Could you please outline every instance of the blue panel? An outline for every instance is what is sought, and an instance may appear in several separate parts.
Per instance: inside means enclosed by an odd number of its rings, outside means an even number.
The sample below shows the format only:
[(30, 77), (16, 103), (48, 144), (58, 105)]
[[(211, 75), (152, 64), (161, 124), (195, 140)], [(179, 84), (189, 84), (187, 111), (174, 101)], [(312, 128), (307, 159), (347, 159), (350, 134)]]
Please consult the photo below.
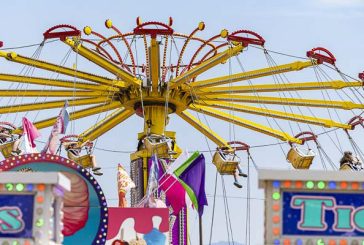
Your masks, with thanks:
[[(335, 230), (333, 227), (335, 224), (336, 214), (336, 210), (342, 206), (350, 207), (353, 209), (352, 214), (355, 214), (355, 210), (359, 208), (364, 208), (364, 195), (359, 193), (329, 193), (293, 192), (283, 191), (282, 205), (283, 209), (282, 214), (282, 235), (299, 235), (322, 236), (364, 236), (364, 230), (360, 231), (353, 221), (349, 219), (341, 220), (346, 224), (349, 222), (353, 229), (344, 231)], [(331, 207), (323, 211), (324, 216), (322, 216), (326, 227), (322, 230), (317, 230), (309, 228), (303, 229), (305, 230), (299, 228), (299, 224), (302, 218), (303, 213), (302, 208), (292, 208), (291, 203), (292, 199), (298, 196), (301, 196), (305, 198), (310, 197), (317, 199), (323, 198), (324, 199), (331, 199), (335, 203), (334, 207)]]
[(11, 194), (0, 194), (0, 238), (32, 238), (33, 236), (32, 232), (33, 224), (34, 195), (25, 194), (17, 194), (19, 195)]

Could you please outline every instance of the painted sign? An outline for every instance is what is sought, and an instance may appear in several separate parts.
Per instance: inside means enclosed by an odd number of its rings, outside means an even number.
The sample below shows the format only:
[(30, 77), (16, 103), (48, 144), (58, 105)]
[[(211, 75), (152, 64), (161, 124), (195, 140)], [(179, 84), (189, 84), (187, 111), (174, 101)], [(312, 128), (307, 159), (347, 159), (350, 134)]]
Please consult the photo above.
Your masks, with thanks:
[(0, 212), (0, 238), (32, 238), (33, 213), (34, 203), (34, 195), (14, 195), (4, 194), (0, 196), (0, 205), (1, 203)]
[(321, 193), (293, 192), (283, 191), (283, 215), (282, 213), (283, 226), (282, 235), (316, 235), (320, 236), (324, 235), (333, 236), (364, 236), (364, 199), (363, 194), (357, 193)]
[(161, 245), (166, 245), (170, 244), (169, 235), (169, 210), (166, 208), (109, 208), (109, 216), (107, 240), (106, 245), (118, 245), (127, 242), (132, 242), (132, 240), (141, 239), (145, 240), (146, 244)]

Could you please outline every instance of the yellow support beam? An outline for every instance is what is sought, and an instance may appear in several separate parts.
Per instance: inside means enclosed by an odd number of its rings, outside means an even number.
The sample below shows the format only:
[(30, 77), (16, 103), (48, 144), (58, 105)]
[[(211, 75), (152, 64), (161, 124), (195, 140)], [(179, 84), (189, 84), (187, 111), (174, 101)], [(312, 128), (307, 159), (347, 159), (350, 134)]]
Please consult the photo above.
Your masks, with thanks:
[(318, 117), (305, 116), (300, 114), (290, 113), (280, 111), (257, 107), (242, 105), (232, 103), (220, 102), (213, 102), (206, 101), (202, 102), (194, 102), (201, 105), (210, 107), (236, 111), (241, 112), (258, 115), (269, 117), (282, 119), (286, 120), (299, 122), (328, 127), (328, 128), (335, 127), (346, 129), (350, 129), (352, 128), (349, 124), (344, 124), (331, 120)]
[(237, 125), (243, 127), (274, 137), (279, 139), (283, 141), (289, 141), (295, 143), (301, 144), (302, 142), (301, 140), (296, 138), (292, 136), (287, 133), (277, 130), (271, 128), (251, 121), (223, 112), (222, 111), (209, 108), (209, 107), (192, 104), (194, 105), (190, 105), (189, 109), (220, 119)]
[(76, 91), (68, 90), (0, 90), (0, 97), (77, 97), (99, 97), (103, 96), (107, 97), (109, 92), (96, 91), (74, 90)]
[(242, 51), (244, 47), (240, 44), (236, 46), (228, 49), (218, 54), (207, 60), (196, 66), (190, 70), (178, 76), (174, 79), (170, 81), (170, 88), (172, 89), (182, 85), (190, 81), (197, 76), (202, 73), (227, 60), (233, 56), (237, 55), (238, 53)]
[(80, 89), (98, 91), (114, 91), (116, 92), (120, 90), (119, 88), (100, 85), (96, 85), (78, 81), (73, 82), (73, 81), (57, 79), (50, 79), (37, 77), (23, 76), (19, 75), (1, 74), (0, 72), (0, 81), (15, 82), (30, 84), (43, 85), (56, 87), (60, 87), (76, 89)]
[(280, 65), (273, 67), (266, 68), (249, 71), (239, 73), (235, 74), (208, 79), (204, 80), (196, 81), (190, 84), (191, 87), (198, 88), (209, 87), (226, 84), (231, 83), (263, 77), (278, 74), (294, 71), (298, 71), (316, 64), (310, 61), (304, 62), (298, 61), (292, 63)]
[[(80, 110), (73, 112), (70, 113), (70, 121), (75, 120), (93, 115), (95, 115), (104, 112), (115, 109), (120, 107), (120, 103), (115, 101), (108, 104), (101, 104), (85, 109)], [(54, 125), (54, 124), (57, 119), (57, 117), (53, 117), (48, 119), (43, 120), (33, 123), (37, 128), (38, 129), (46, 128)], [(13, 132), (16, 134), (21, 134), (22, 132), (22, 128), (18, 128)]]
[(105, 118), (94, 125), (79, 135), (81, 139), (82, 143), (88, 140), (92, 141), (104, 134), (119, 124), (127, 119), (135, 113), (133, 110), (126, 110), (123, 108), (118, 108), (118, 109), (109, 115)]
[(290, 91), (311, 90), (338, 89), (342, 89), (348, 87), (362, 87), (364, 82), (357, 82), (359, 81), (351, 82), (346, 82), (339, 80), (334, 81), (320, 82), (305, 82), (299, 83), (277, 84), (268, 84), (256, 85), (234, 86), (214, 87), (208, 88), (198, 89), (194, 92), (197, 94), (222, 93), (250, 93), (271, 92)]
[[(7, 106), (0, 107), (0, 114), (15, 113), (27, 111), (31, 111), (48, 109), (57, 108), (61, 108), (64, 106), (65, 100), (60, 100), (56, 101), (44, 102), (36, 103), (32, 103), (15, 105)], [(89, 98), (83, 99), (69, 100), (69, 106), (75, 106), (88, 105), (102, 103), (110, 102), (112, 100), (109, 98), (105, 98), (99, 97), (101, 98)]]
[(14, 52), (6, 52), (0, 51), (0, 57), (5, 58), (10, 61), (23, 64), (58, 73), (86, 80), (105, 85), (110, 86), (121, 88), (126, 88), (125, 83), (121, 81), (114, 80), (104, 77), (88, 73), (73, 69), (69, 68), (43, 61), (23, 56), (19, 55)]
[(226, 147), (230, 148), (226, 141), (222, 138), (219, 136), (213, 131), (190, 113), (186, 111), (181, 111), (183, 112), (177, 112), (177, 116), (178, 115), (184, 120), (212, 141), (220, 147)]
[(199, 96), (197, 100), (198, 102), (213, 101), (217, 101), (238, 102), (264, 104), (276, 104), (281, 105), (300, 106), (315, 107), (330, 108), (350, 110), (355, 109), (364, 109), (364, 105), (351, 102), (352, 101), (334, 101), (311, 99), (307, 99), (285, 98), (274, 97), (264, 96), (249, 96), (241, 95), (221, 94), (211, 95), (207, 95)]
[(156, 39), (157, 38), (151, 38), (150, 55), (150, 69), (151, 73), (152, 89), (153, 91), (157, 92), (159, 82), (160, 66), (160, 56), (159, 45)]
[[(74, 40), (67, 38), (64, 42), (69, 45), (76, 53), (82, 56), (97, 65), (110, 72), (116, 76), (118, 77), (129, 85), (135, 85), (139, 87), (142, 81), (138, 79), (134, 76), (128, 72), (124, 70), (114, 63), (106, 58), (91, 50), (79, 43), (74, 41)], [(123, 87), (125, 86), (124, 84)]]

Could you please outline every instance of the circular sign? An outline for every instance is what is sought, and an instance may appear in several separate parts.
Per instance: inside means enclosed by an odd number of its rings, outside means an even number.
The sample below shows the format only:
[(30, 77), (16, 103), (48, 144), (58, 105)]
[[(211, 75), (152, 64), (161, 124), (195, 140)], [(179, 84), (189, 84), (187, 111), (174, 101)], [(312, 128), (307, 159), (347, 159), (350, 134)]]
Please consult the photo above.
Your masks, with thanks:
[(64, 224), (63, 232), (64, 238), (63, 244), (78, 244), (81, 240), (83, 244), (104, 244), (106, 241), (108, 218), (108, 212), (106, 199), (100, 186), (93, 176), (85, 169), (80, 166), (76, 163), (70, 160), (57, 155), (45, 154), (26, 154), (24, 155), (11, 157), (0, 162), (0, 171), (23, 171), (46, 172), (62, 172), (71, 182), (71, 191), (65, 193), (63, 210), (64, 216), (63, 220)]

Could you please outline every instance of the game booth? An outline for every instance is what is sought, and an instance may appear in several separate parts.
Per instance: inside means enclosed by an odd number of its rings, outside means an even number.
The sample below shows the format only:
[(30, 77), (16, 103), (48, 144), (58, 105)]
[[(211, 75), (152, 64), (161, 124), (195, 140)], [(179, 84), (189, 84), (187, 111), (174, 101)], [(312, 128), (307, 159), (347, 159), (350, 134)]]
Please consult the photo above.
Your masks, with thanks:
[(364, 175), (362, 172), (344, 171), (307, 171), (259, 170), (259, 186), (265, 190), (265, 244), (284, 245), (360, 245), (364, 244)]

